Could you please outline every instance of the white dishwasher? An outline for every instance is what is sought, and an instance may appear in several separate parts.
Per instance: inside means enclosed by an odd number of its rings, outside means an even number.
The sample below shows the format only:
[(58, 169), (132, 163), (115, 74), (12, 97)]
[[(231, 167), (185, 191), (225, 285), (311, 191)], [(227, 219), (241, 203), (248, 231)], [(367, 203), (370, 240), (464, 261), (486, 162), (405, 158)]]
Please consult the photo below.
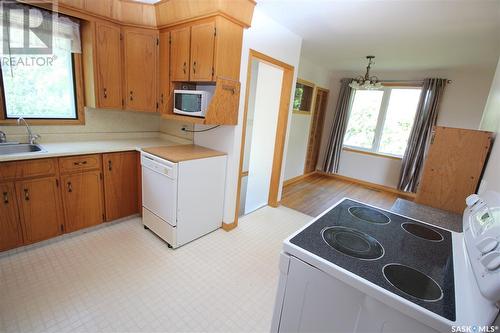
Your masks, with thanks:
[(222, 223), (226, 161), (226, 156), (220, 156), (177, 162), (172, 162), (149, 153), (141, 151), (142, 179), (143, 225), (166, 241), (169, 247), (176, 248), (221, 227)]

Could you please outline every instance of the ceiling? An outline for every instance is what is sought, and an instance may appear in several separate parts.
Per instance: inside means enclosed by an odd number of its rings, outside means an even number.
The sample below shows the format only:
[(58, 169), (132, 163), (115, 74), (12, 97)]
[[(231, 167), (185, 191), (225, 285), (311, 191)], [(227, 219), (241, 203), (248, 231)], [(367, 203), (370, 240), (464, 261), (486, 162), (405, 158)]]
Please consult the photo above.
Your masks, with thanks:
[(259, 0), (257, 5), (259, 9), (290, 30), (303, 37), (302, 55), (308, 60), (318, 63), (331, 70), (359, 70), (366, 65), (365, 56), (371, 54), (376, 55), (376, 69), (381, 70), (424, 70), (471, 66), (492, 66), (497, 63), (500, 52), (500, 0), (466, 0), (443, 1), (429, 0), (425, 1), (403, 0), (395, 1), (383, 0)]

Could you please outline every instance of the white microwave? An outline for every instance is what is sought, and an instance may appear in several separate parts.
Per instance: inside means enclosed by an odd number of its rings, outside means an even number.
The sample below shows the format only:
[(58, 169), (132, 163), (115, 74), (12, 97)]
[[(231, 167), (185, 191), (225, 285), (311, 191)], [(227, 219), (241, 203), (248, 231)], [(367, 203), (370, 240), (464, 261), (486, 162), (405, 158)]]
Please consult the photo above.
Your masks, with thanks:
[(200, 117), (205, 117), (205, 116), (211, 96), (211, 93), (206, 91), (190, 90), (174, 90), (174, 108), (173, 112), (177, 114)]

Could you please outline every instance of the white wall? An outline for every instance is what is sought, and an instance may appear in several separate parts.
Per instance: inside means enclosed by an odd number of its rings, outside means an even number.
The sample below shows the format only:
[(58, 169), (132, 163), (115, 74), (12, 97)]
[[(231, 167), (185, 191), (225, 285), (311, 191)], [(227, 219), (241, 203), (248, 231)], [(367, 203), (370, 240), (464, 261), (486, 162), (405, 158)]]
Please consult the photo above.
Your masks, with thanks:
[[(494, 74), (494, 65), (475, 68), (461, 68), (441, 70), (384, 72), (376, 71), (372, 72), (382, 79), (395, 80), (421, 80), (427, 77), (441, 77), (451, 79), (452, 83), (447, 86), (442, 102), (437, 124), (443, 126), (473, 129), (479, 128), (490, 85)], [(346, 176), (392, 187), (397, 185), (400, 169), (401, 161), (393, 160), (381, 157), (366, 155), (344, 151), (341, 156), (339, 173)], [(346, 77), (353, 77), (361, 73), (355, 72), (337, 72), (331, 77), (330, 88), (330, 97), (332, 102), (327, 109), (318, 166), (323, 166), (325, 152), (333, 119), (335, 104), (337, 100), (340, 87), (340, 79)]]
[[(291, 120), (289, 139), (286, 162), (285, 163), (285, 174), (284, 179), (288, 180), (301, 175), (304, 173), (304, 167), (307, 154), (307, 148), (310, 130), (311, 120), (311, 115), (292, 113)], [(298, 71), (298, 77), (305, 80), (312, 82), (323, 88), (328, 88), (329, 85), (330, 75), (329, 71), (308, 60), (301, 56)]]
[(251, 144), (252, 149), (250, 153), (247, 186), (245, 200), (245, 214), (267, 205), (272, 172), (275, 141), (280, 102), (280, 96), (283, 78), (283, 70), (267, 64), (259, 62), (256, 88), (255, 95), (255, 110), (253, 114), (253, 124)]
[[(195, 133), (194, 139), (195, 143), (228, 153), (228, 160), (226, 186), (223, 223), (229, 224), (234, 221), (236, 202), (240, 152), (245, 96), (249, 51), (249, 49), (253, 49), (298, 68), (302, 38), (280, 25), (259, 10), (258, 5), (255, 9), (251, 27), (244, 31), (240, 75), (241, 89), (239, 111), (238, 126), (222, 126), (211, 131), (199, 133)], [(196, 126), (196, 128), (206, 128), (203, 126)]]
[(492, 190), (500, 192), (500, 57), (499, 60), (495, 76), (491, 88), (481, 125), (481, 129), (492, 131), (496, 131), (496, 140), (493, 145), (489, 159), (486, 166), (479, 193), (488, 190)]
[(499, 58), (495, 74), (485, 108), (480, 125), (480, 129), (490, 131), (498, 131), (500, 124), (500, 56)]
[(304, 169), (307, 152), (308, 140), (310, 131), (311, 117), (310, 115), (292, 113), (290, 128), (290, 131), (287, 155), (284, 168), (285, 168), (285, 174), (284, 179), (288, 180), (304, 174)]

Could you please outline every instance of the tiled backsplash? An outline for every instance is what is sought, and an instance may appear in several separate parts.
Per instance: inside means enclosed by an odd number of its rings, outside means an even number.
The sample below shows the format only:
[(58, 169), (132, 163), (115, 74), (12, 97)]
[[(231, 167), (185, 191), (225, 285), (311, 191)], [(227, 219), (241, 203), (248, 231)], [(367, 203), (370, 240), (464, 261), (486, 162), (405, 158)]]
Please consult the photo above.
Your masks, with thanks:
[[(186, 126), (192, 130), (192, 125), (177, 122), (163, 119), (157, 114), (153, 114), (136, 112), (131, 112), (116, 110), (107, 110), (86, 108), (85, 113), (85, 125), (56, 125), (32, 126), (33, 132), (41, 135), (40, 142), (55, 141), (70, 141), (131, 138), (156, 137), (162, 133), (172, 135), (190, 140), (194, 139), (192, 133), (184, 132), (181, 129)], [(5, 132), (9, 141), (26, 141), (26, 130), (24, 126), (8, 125), (10, 126), (0, 126), (0, 130)]]

